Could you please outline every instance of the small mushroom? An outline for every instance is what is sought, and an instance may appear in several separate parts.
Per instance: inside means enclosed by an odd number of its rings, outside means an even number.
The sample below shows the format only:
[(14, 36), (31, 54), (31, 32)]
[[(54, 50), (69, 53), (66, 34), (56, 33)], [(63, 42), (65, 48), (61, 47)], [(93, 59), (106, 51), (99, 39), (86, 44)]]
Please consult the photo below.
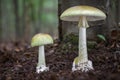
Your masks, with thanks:
[(85, 6), (83, 5), (81, 6), (75, 6), (70, 8), (66, 10), (61, 14), (60, 19), (66, 21), (78, 21), (79, 35), (79, 53), (78, 57), (75, 58), (73, 64), (72, 71), (81, 70), (83, 72), (90, 71), (88, 70), (93, 70), (92, 61), (88, 60), (86, 41), (86, 28), (87, 28), (89, 27), (88, 22), (88, 21), (92, 21), (103, 20), (106, 18), (106, 15), (100, 10), (94, 7), (89, 6)]
[(45, 58), (44, 45), (53, 43), (53, 40), (51, 36), (47, 34), (39, 33), (40, 34), (36, 34), (32, 39), (31, 44), (32, 47), (39, 46), (39, 50), (38, 59), (38, 63), (36, 68), (36, 72), (39, 73), (44, 71), (48, 71), (49, 69), (49, 67), (46, 67)]

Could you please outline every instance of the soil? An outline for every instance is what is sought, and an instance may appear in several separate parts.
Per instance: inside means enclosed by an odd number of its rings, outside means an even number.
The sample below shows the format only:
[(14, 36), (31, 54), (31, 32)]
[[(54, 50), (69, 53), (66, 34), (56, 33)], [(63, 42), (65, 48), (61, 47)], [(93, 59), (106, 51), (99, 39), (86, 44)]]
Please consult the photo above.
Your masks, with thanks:
[(40, 74), (36, 73), (36, 68), (38, 56), (38, 47), (31, 48), (27, 43), (17, 42), (12, 42), (10, 43), (4, 43), (0, 44), (0, 80), (120, 80), (120, 42), (117, 42), (115, 46), (115, 44), (107, 45), (107, 46), (102, 43), (96, 45), (95, 48), (91, 49), (90, 48), (88, 52), (89, 58), (93, 63), (94, 69), (95, 70), (84, 73), (86, 72), (83, 72), (79, 71), (73, 72), (71, 71), (72, 65), (72, 63), (74, 59), (78, 54), (78, 50), (77, 46), (69, 43), (67, 43), (61, 42), (63, 43), (55, 42), (54, 44), (45, 46), (46, 58), (46, 62), (50, 69), (50, 71), (41, 73)]

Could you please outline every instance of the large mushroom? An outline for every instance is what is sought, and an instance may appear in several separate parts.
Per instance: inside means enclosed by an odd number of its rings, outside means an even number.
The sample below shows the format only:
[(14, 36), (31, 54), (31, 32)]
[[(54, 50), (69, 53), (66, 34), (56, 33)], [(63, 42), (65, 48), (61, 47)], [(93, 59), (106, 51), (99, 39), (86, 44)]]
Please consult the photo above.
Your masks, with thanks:
[(70, 8), (66, 10), (61, 14), (60, 19), (66, 21), (78, 21), (79, 35), (79, 53), (78, 57), (75, 58), (73, 62), (72, 71), (81, 70), (83, 72), (85, 72), (93, 69), (92, 62), (93, 61), (88, 60), (87, 48), (86, 44), (87, 46), (86, 41), (86, 28), (90, 27), (89, 26), (88, 23), (88, 21), (92, 21), (103, 20), (106, 18), (106, 15), (100, 10), (94, 7), (89, 6), (85, 6), (84, 5), (80, 6), (75, 6)]
[(38, 59), (38, 63), (36, 68), (36, 72), (39, 73), (44, 71), (48, 71), (49, 69), (49, 67), (46, 67), (45, 58), (44, 45), (53, 43), (53, 40), (51, 36), (47, 34), (39, 33), (40, 34), (36, 34), (32, 39), (31, 44), (32, 47), (37, 46), (39, 46), (39, 50)]

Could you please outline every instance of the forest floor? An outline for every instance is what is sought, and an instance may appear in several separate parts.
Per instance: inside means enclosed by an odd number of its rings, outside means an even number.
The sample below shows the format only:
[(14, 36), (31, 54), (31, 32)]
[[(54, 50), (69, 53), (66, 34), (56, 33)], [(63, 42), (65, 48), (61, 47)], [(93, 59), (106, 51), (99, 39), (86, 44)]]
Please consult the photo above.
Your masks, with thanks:
[(90, 49), (88, 50), (89, 60), (93, 61), (94, 70), (86, 73), (78, 71), (74, 72), (71, 71), (72, 65), (72, 63), (74, 59), (78, 54), (78, 50), (77, 46), (74, 45), (70, 43), (61, 42), (63, 43), (55, 42), (54, 44), (45, 46), (46, 58), (46, 62), (50, 69), (50, 71), (41, 73), (39, 74), (36, 73), (36, 68), (38, 56), (38, 47), (31, 48), (28, 44), (20, 42), (8, 43), (4, 43), (0, 44), (0, 80), (120, 80), (120, 41), (114, 43), (110, 43), (112, 44), (107, 46), (103, 44), (100, 44), (102, 43), (96, 45), (93, 49)]

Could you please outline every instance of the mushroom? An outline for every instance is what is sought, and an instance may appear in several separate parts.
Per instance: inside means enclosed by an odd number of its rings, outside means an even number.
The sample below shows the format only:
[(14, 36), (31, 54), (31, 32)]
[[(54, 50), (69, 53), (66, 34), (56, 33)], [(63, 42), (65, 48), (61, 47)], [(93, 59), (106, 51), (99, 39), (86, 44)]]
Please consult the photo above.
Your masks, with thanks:
[(36, 68), (36, 72), (39, 73), (44, 71), (48, 71), (49, 69), (49, 67), (46, 67), (45, 58), (44, 45), (53, 43), (53, 40), (51, 36), (47, 34), (39, 33), (40, 34), (35, 34), (37, 35), (33, 36), (31, 43), (31, 45), (32, 47), (39, 46), (39, 50), (38, 59), (38, 63)]
[(81, 6), (75, 6), (70, 8), (66, 10), (61, 14), (60, 19), (66, 21), (78, 21), (79, 35), (79, 53), (78, 57), (75, 58), (73, 62), (72, 71), (81, 70), (82, 72), (86, 72), (90, 70), (93, 70), (92, 61), (88, 60), (86, 41), (86, 28), (88, 28), (89, 27), (88, 22), (88, 21), (92, 21), (103, 20), (106, 18), (106, 15), (100, 10), (94, 7), (89, 6), (85, 6), (83, 5)]

